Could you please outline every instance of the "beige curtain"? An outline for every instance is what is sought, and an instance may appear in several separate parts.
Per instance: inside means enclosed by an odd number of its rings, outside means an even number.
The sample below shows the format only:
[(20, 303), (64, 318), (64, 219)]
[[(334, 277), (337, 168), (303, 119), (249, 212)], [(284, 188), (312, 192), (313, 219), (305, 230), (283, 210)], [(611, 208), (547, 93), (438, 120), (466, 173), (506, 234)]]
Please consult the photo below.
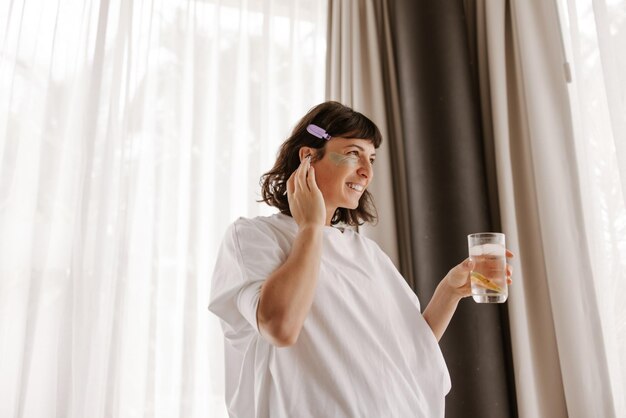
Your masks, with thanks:
[(379, 216), (378, 225), (364, 225), (360, 231), (377, 242), (403, 274), (409, 283), (413, 285), (408, 229), (402, 226), (408, 225), (408, 208), (403, 158), (399, 153), (401, 136), (397, 86), (391, 37), (389, 29), (389, 10), (387, 0), (329, 0), (327, 79), (326, 97), (330, 100), (337, 100), (367, 115), (378, 125), (385, 140), (377, 153), (374, 180), (369, 189), (373, 195)]
[(475, 4), (480, 88), (484, 127), (488, 153), (495, 155), (498, 196), (503, 229), (507, 235), (508, 246), (516, 253), (514, 285), (510, 293), (509, 306), (519, 417), (615, 417), (609, 388), (608, 370), (594, 288), (591, 282), (592, 273), (585, 232), (565, 69), (556, 5), (551, 1), (510, 1), (477, 0)]

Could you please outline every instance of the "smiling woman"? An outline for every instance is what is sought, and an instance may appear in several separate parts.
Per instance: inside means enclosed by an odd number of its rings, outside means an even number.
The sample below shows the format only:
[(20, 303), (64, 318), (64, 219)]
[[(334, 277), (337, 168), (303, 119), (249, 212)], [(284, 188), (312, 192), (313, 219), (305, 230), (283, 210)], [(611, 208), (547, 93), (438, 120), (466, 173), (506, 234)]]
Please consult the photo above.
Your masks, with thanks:
[(449, 375), (438, 344), (461, 298), (469, 296), (469, 273), (473, 263), (467, 260), (452, 268), (442, 280), (422, 316), (418, 299), (388, 257), (375, 242), (349, 228), (341, 229), (336, 224), (359, 225), (377, 219), (368, 189), (374, 173), (375, 150), (383, 140), (375, 124), (364, 115), (336, 102), (326, 102), (315, 107), (304, 116), (282, 146), (274, 167), (262, 177), (263, 200), (281, 211), (273, 216), (237, 219), (228, 229), (221, 246), (213, 276), (209, 309), (220, 318), (226, 341), (225, 354), (229, 378), (238, 390), (227, 395), (228, 408), (234, 416), (265, 418), (310, 417), (444, 417), (444, 396), (450, 389)]

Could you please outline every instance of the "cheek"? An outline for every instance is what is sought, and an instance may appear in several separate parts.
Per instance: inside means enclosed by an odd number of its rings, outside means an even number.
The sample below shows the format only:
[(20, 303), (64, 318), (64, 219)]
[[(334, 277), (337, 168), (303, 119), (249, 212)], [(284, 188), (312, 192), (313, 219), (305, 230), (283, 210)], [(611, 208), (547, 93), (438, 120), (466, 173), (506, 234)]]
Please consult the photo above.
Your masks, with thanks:
[(323, 191), (327, 189), (328, 185), (329, 177), (327, 172), (324, 168), (319, 166), (315, 166), (315, 178), (317, 186)]
[(343, 183), (344, 174), (343, 170), (338, 170), (335, 166), (335, 168), (328, 169), (328, 167), (315, 167), (316, 171), (316, 182), (319, 188), (327, 197), (333, 194), (337, 193)]

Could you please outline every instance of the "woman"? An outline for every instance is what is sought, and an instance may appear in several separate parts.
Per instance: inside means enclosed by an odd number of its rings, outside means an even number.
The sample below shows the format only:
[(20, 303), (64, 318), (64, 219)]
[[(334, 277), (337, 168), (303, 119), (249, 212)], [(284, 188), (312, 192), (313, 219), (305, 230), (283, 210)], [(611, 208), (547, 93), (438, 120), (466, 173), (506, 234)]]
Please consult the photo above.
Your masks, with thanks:
[(383, 141), (378, 128), (367, 117), (337, 102), (326, 102), (315, 107), (302, 119), (282, 146), (275, 165), (262, 179), (263, 201), (280, 209), (276, 215), (251, 219), (240, 218), (228, 229), (221, 247), (213, 277), (210, 310), (220, 317), (226, 340), (227, 403), (231, 417), (315, 418), (346, 417), (444, 417), (444, 396), (450, 389), (449, 375), (438, 344), (461, 298), (469, 296), (469, 259), (454, 267), (440, 283), (422, 315), (418, 299), (389, 259), (374, 242), (349, 229), (338, 228), (337, 224), (356, 225), (375, 220), (375, 213), (368, 187), (374, 175), (375, 151)]

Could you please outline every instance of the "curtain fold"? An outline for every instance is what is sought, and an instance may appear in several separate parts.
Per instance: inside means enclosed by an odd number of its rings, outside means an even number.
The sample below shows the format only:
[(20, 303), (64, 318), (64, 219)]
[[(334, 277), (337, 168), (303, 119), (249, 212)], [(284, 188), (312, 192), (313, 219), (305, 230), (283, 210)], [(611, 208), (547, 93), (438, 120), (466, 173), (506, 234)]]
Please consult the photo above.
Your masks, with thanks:
[[(553, 321), (544, 320), (552, 317), (546, 282), (537, 281), (531, 286), (526, 277), (546, 277), (540, 246), (525, 237), (537, 236), (540, 226), (536, 217), (529, 216), (537, 204), (530, 192), (532, 185), (519, 176), (515, 182), (513, 176), (524, 171), (523, 162), (531, 159), (529, 147), (508, 131), (512, 129), (521, 129), (519, 120), (518, 93), (515, 82), (507, 72), (514, 64), (512, 59), (513, 44), (509, 11), (506, 1), (477, 1), (469, 2), (468, 13), (474, 21), (475, 49), (480, 89), (482, 121), (485, 146), (493, 162), (497, 162), (496, 174), (490, 179), (500, 193), (491, 195), (491, 201), (501, 207), (502, 225), (508, 239), (508, 247), (517, 254), (514, 277), (515, 283), (511, 291), (509, 312), (512, 316), (512, 333), (518, 408), (520, 417), (550, 416), (559, 417), (567, 415)], [(532, 308), (520, 311), (520, 304), (513, 301), (531, 300)], [(519, 200), (517, 208), (510, 203), (525, 191), (529, 196)], [(513, 113), (511, 122), (508, 113)]]
[(569, 76), (563, 50), (556, 2), (495, 1), (475, 1), (478, 58), (483, 120), (487, 143), (493, 143), (496, 164), (498, 195), (503, 228), (509, 239), (509, 246), (518, 256), (509, 305), (519, 413), (522, 417), (563, 417), (616, 416), (597, 298), (584, 218), (581, 178), (576, 155), (577, 146), (570, 111), (567, 82)]
[(327, 99), (341, 102), (370, 117), (380, 128), (384, 141), (377, 154), (374, 180), (369, 188), (377, 208), (379, 221), (376, 225), (365, 225), (359, 228), (363, 234), (375, 240), (389, 256), (408, 282), (413, 284), (412, 263), (410, 252), (410, 241), (405, 227), (408, 223), (404, 161), (400, 160), (402, 150), (401, 143), (402, 133), (399, 119), (397, 83), (395, 76), (395, 64), (391, 41), (387, 0), (330, 0), (329, 5), (327, 78), (326, 91)]
[[(467, 257), (467, 233), (499, 230), (497, 206), (490, 205), (488, 170), (485, 160), (476, 83), (471, 68), (467, 22), (462, 1), (410, 1), (392, 2), (391, 25), (396, 61), (402, 122), (404, 163), (406, 167), (410, 221), (405, 227), (410, 231), (415, 277), (414, 289), (424, 304), (429, 300), (436, 286), (449, 269)], [(480, 305), (467, 298), (460, 303), (454, 318), (440, 343), (452, 377), (452, 390), (446, 399), (446, 417), (498, 417), (515, 416), (516, 412), (513, 376), (509, 351), (507, 305)]]

